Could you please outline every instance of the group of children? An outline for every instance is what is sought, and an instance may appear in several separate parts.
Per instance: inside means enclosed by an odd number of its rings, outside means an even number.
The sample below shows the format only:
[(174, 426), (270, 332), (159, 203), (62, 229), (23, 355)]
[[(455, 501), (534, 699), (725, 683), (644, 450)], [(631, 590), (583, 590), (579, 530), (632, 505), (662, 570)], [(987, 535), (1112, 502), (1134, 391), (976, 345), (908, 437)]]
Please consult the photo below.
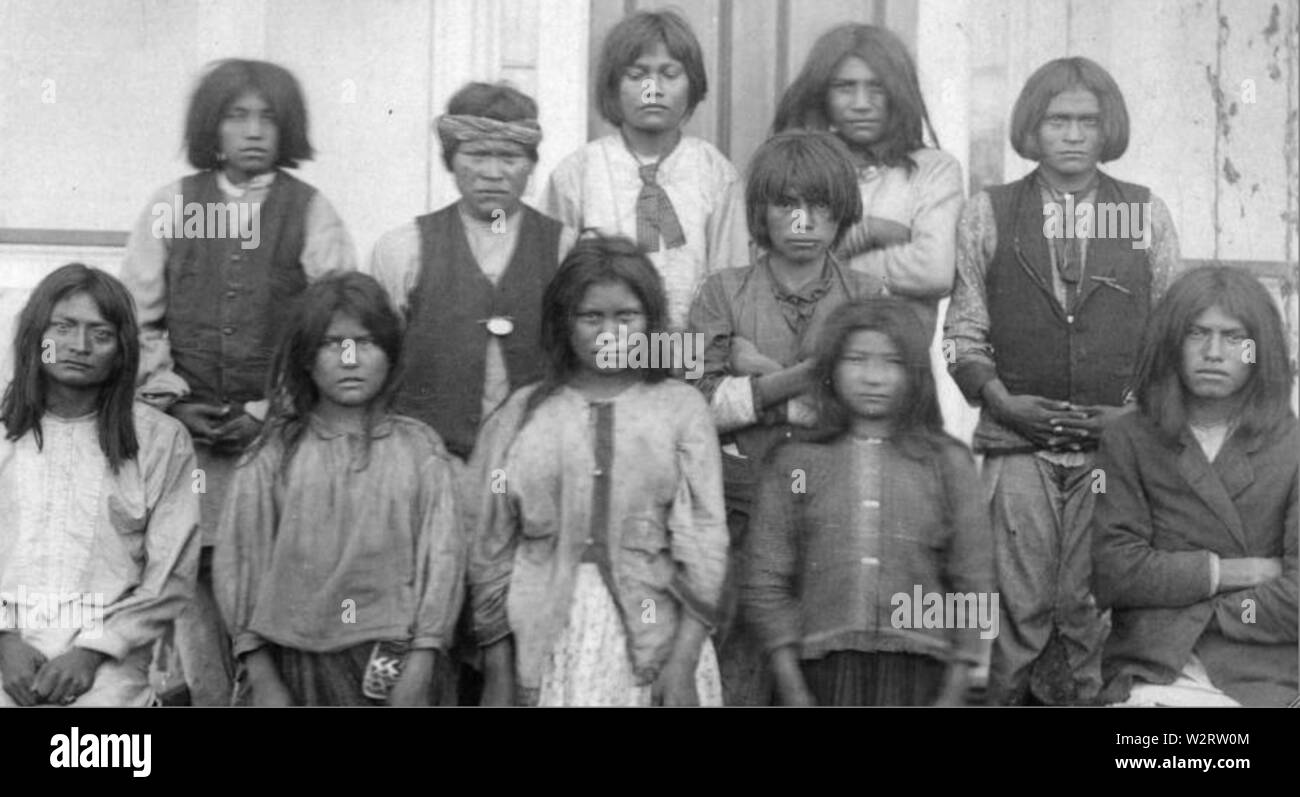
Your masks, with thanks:
[[(150, 666), (181, 674), (195, 705), (962, 705), (983, 650), (975, 625), (895, 623), (898, 593), (1002, 597), (988, 688), (991, 703), (1125, 701), (1134, 679), (1160, 685), (1197, 675), (1240, 700), (1223, 668), (1240, 647), (1295, 644), (1295, 452), (1264, 446), (1283, 473), (1235, 557), (1205, 528), (1196, 558), (1155, 506), (1113, 492), (1148, 489), (1127, 437), (1096, 454), (1101, 433), (1168, 410), (1169, 368), (1224, 449), (1248, 457), (1295, 419), (1276, 395), (1290, 388), (1278, 314), (1252, 277), (1214, 272), (1244, 298), (1221, 302), (1195, 288), (1154, 339), (1148, 319), (1180, 265), (1168, 209), (1147, 190), (1098, 171), (1127, 147), (1128, 117), (1115, 82), (1087, 58), (1053, 60), (1031, 78), (1012, 112), (1012, 144), (1040, 167), (1022, 180), (963, 199), (960, 166), (936, 144), (911, 58), (894, 34), (872, 25), (842, 25), (819, 38), (742, 180), (719, 150), (681, 129), (708, 91), (700, 44), (680, 16), (667, 11), (630, 14), (607, 34), (596, 71), (598, 110), (619, 132), (587, 144), (554, 170), (540, 212), (522, 202), (542, 135), (535, 101), (509, 86), (471, 83), (454, 96), (435, 126), (461, 199), (384, 234), (362, 274), (342, 222), (322, 195), (284, 170), (312, 156), (301, 92), (293, 76), (273, 63), (222, 61), (202, 79), (192, 99), (184, 135), (195, 174), (161, 190), (149, 207), (256, 203), (261, 241), (156, 234), (150, 209), (131, 235), (121, 280), (74, 263), (41, 282), (18, 323), (16, 373), (0, 407), (0, 516), (18, 519), (0, 535), (0, 590), (107, 596), (98, 630), (0, 631), (0, 702), (135, 705), (150, 701)], [(1043, 235), (1044, 207), (1068, 197), (1082, 203), (1132, 201), (1151, 209), (1145, 244)], [(984, 455), (981, 475), (968, 448), (945, 433), (929, 359), (939, 299), (953, 292), (944, 334), (954, 342), (953, 378), (982, 413), (973, 448)], [(1236, 391), (1151, 349), (1221, 348), (1222, 335), (1251, 336), (1270, 365), (1243, 369)], [(640, 334), (697, 335), (704, 355), (701, 378), (608, 355)], [(1198, 608), (1168, 655), (1143, 660), (1138, 628), (1159, 627), (1155, 599)], [(1183, 583), (1157, 596), (1134, 561), (1178, 559)], [(1269, 618), (1248, 629), (1232, 621), (1228, 590), (1252, 589)], [(1270, 648), (1268, 702), (1295, 688), (1296, 661)], [(1098, 596), (1110, 606), (1110, 634), (1092, 590), (1093, 503), (1097, 503)], [(1270, 410), (1239, 429), (1240, 393)], [(1253, 484), (1236, 465), (1228, 505)], [(1090, 489), (1099, 466), (1113, 469), (1111, 490)], [(1101, 652), (1116, 651), (1103, 693)], [(1220, 463), (1208, 450), (1203, 483)]]

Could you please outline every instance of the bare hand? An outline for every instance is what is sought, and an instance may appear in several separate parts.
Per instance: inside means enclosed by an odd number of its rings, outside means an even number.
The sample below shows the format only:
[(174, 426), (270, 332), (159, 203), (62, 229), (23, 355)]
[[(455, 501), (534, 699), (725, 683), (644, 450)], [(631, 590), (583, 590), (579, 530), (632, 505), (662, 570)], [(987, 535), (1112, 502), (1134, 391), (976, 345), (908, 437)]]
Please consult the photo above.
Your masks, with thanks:
[[(1083, 438), (1089, 440), (1098, 440), (1105, 428), (1116, 420), (1134, 409), (1136, 405), (1132, 404), (1121, 406), (1097, 405), (1077, 405), (1070, 405), (1070, 412), (1060, 416), (1058, 425), (1068, 433), (1072, 431), (1079, 434)], [(1082, 412), (1086, 417), (1080, 418), (1076, 416)]]
[(434, 650), (412, 650), (408, 655), (401, 674), (389, 695), (388, 702), (389, 706), (406, 707), (422, 707), (430, 705), (430, 688), (436, 668)]
[(102, 652), (78, 647), (73, 648), (45, 663), (37, 674), (32, 689), (33, 693), (47, 702), (55, 704), (71, 703), (93, 685), (97, 669), (108, 656)]
[(294, 705), (293, 698), (287, 687), (278, 676), (263, 676), (250, 682), (252, 693), (252, 705), (259, 707), (289, 707)]
[(196, 443), (212, 444), (228, 413), (228, 409), (220, 405), (201, 403), (178, 402), (170, 407), (170, 413), (185, 425)]
[(729, 368), (733, 374), (741, 376), (761, 376), (782, 371), (783, 367), (774, 360), (760, 353), (755, 345), (746, 339), (738, 336), (733, 336), (728, 364)]
[(670, 659), (661, 672), (652, 687), (652, 701), (653, 705), (672, 706), (699, 706), (699, 699), (695, 684), (695, 674), (697, 662), (674, 657)]
[(1081, 450), (1081, 443), (1089, 437), (1087, 432), (1069, 424), (1076, 424), (1090, 419), (1086, 413), (1072, 409), (1070, 403), (1027, 394), (996, 394), (991, 394), (987, 406), (999, 422), (1017, 432), (1039, 446), (1054, 450), (1073, 448)]
[(215, 429), (213, 443), (214, 447), (234, 453), (242, 452), (259, 434), (262, 424), (246, 413), (241, 412)]
[(969, 667), (963, 663), (950, 664), (940, 691), (933, 705), (939, 707), (960, 707), (966, 705), (966, 696), (969, 685)]
[(3, 682), (3, 690), (20, 706), (33, 706), (40, 702), (40, 698), (34, 693), (32, 688), (37, 674), (46, 662), (46, 658), (40, 652), (20, 638), (17, 632), (0, 633), (0, 678)]

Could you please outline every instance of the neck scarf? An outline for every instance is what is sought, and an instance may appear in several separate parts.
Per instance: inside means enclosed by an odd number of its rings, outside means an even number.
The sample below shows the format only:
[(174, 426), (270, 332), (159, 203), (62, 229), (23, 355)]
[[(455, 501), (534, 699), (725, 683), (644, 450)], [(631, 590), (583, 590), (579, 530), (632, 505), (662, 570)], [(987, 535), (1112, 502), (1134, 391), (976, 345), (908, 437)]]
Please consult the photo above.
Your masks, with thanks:
[(684, 233), (671, 201), (665, 190), (657, 181), (657, 172), (660, 166), (681, 141), (679, 136), (676, 143), (654, 163), (641, 165), (625, 136), (624, 142), (633, 158), (638, 160), (638, 170), (642, 185), (636, 201), (637, 243), (639, 248), (645, 252), (658, 252), (661, 233), (668, 250), (684, 246), (686, 242)]

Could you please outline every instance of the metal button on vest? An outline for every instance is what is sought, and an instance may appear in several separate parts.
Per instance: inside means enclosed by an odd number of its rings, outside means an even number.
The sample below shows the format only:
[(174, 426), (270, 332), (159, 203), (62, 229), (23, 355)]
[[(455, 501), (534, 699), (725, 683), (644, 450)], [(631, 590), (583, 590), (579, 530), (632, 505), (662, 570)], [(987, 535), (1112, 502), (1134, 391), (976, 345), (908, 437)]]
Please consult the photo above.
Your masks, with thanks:
[(233, 299), (237, 296), (237, 292), (233, 290), (230, 290), (225, 293), (225, 297), (228, 299)]
[(227, 326), (222, 329), (223, 334), (228, 336), (233, 335), (235, 331), (234, 327)]
[(603, 475), (603, 470), (599, 468), (597, 468), (593, 470), (593, 476), (597, 476), (598, 477)]

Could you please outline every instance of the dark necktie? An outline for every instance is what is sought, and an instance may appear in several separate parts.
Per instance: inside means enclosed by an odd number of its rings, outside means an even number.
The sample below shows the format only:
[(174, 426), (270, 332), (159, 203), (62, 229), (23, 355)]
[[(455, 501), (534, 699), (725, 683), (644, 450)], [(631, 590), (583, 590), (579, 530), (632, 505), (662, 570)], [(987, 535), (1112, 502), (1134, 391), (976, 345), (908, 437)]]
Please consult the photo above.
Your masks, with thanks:
[(638, 166), (642, 185), (636, 204), (637, 226), (637, 241), (639, 248), (646, 252), (659, 251), (659, 239), (661, 233), (668, 250), (685, 245), (685, 237), (674, 208), (664, 188), (657, 183), (657, 172), (660, 162)]

